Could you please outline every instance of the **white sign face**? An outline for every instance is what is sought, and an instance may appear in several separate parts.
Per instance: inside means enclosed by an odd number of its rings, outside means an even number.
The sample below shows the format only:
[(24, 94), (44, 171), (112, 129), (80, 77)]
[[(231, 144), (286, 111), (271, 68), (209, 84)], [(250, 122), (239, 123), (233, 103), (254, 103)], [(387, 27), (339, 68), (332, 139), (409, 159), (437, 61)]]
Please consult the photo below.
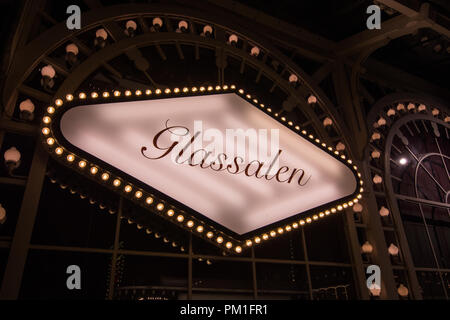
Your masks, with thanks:
[(209, 95), (97, 104), (73, 107), (64, 113), (60, 121), (61, 133), (71, 144), (176, 200), (239, 235), (245, 234), (309, 210), (352, 195), (358, 186), (355, 175), (345, 164), (266, 114), (235, 93)]

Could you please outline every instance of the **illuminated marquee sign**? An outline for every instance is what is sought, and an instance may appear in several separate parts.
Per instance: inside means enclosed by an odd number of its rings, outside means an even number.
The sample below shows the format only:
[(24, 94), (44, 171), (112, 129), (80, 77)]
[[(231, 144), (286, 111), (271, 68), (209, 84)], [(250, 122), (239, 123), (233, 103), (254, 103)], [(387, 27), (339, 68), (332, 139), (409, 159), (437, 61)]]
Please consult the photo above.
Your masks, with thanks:
[(239, 253), (244, 249), (342, 210), (358, 201), (362, 190), (358, 172), (351, 160), (303, 130), (288, 119), (273, 114), (271, 109), (243, 90), (230, 86), (192, 88), (98, 93), (81, 93), (75, 97), (69, 94), (65, 100), (57, 99), (43, 118), (42, 134), (47, 148), (56, 159), (139, 204), (160, 216), (227, 250)]

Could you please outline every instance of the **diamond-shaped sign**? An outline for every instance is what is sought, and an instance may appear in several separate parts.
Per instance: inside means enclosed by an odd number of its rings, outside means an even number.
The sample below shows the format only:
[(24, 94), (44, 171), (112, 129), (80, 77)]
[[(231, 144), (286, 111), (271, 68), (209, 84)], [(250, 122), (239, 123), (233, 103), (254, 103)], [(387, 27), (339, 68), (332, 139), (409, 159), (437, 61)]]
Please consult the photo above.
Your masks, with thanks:
[(271, 108), (264, 105), (247, 93), (232, 86), (196, 88), (95, 93), (80, 93), (77, 98), (68, 95), (65, 102), (58, 98), (43, 119), (43, 136), (48, 149), (57, 159), (178, 225), (224, 248), (239, 253), (245, 248), (262, 242), (343, 209), (359, 201), (361, 188), (356, 167), (346, 157), (309, 134), (288, 119), (272, 114)]

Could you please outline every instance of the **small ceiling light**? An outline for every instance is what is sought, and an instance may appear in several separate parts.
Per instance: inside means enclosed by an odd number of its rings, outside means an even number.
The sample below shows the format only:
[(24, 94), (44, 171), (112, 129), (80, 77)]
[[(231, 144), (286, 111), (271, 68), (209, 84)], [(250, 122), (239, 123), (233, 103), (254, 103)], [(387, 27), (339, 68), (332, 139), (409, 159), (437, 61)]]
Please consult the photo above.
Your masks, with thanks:
[(185, 224), (190, 228), (192, 228), (194, 226), (194, 222), (191, 220), (190, 220)]
[(387, 116), (391, 117), (395, 116), (396, 112), (393, 108), (390, 108), (387, 112)]
[(42, 77), (41, 80), (41, 84), (44, 89), (51, 89), (54, 85), (54, 78), (56, 74), (56, 72), (54, 68), (50, 65), (49, 65), (42, 67), (41, 72)]
[(210, 231), (209, 232), (208, 231), (206, 235), (208, 238), (212, 238), (214, 234), (212, 234), (214, 233)]
[(203, 226), (202, 227), (201, 225), (197, 227), (196, 230), (198, 233), (202, 233), (204, 229)]
[(48, 145), (50, 145), (50, 146), (54, 144), (55, 140), (53, 138), (49, 138), (46, 140)]
[(375, 175), (373, 179), (373, 182), (376, 184), (381, 184), (382, 181), (382, 177), (378, 175)]
[(76, 64), (77, 62), (77, 56), (79, 51), (78, 46), (73, 43), (71, 43), (67, 45), (65, 49), (66, 51), (65, 59), (69, 66), (72, 66)]
[(116, 187), (120, 186), (121, 182), (119, 179), (115, 179), (113, 182), (113, 185)]
[(108, 36), (107, 31), (106, 33), (105, 29), (101, 28), (96, 31), (96, 37), (99, 38), (103, 38), (101, 39), (106, 40)]
[(82, 168), (86, 167), (86, 162), (82, 160), (81, 161), (80, 160), (78, 164), (80, 168)]
[(21, 154), (16, 148), (17, 147), (12, 147), (7, 150), (6, 150), (4, 154), (5, 164), (7, 167), (10, 174), (11, 174), (13, 170), (17, 168), (20, 164)]
[(406, 287), (402, 284), (400, 284), (397, 291), (400, 296), (403, 297), (407, 297), (409, 292), (407, 288), (408, 287)]
[(153, 198), (151, 197), (147, 197), (146, 199), (146, 203), (149, 205), (153, 203)]
[(132, 187), (130, 185), (126, 185), (124, 189), (124, 191), (128, 193), (132, 191)]
[(127, 21), (125, 26), (125, 30), (124, 32), (127, 36), (132, 37), (135, 35), (135, 32), (137, 28), (137, 25), (135, 21), (131, 20), (130, 20), (128, 21)]
[(6, 220), (6, 212), (5, 208), (2, 207), (2, 204), (0, 204), (0, 224), (4, 224)]
[(362, 212), (363, 208), (364, 207), (360, 204), (358, 203), (353, 206), (353, 211), (357, 213), (358, 213)]
[(374, 159), (378, 159), (380, 156), (381, 155), (379, 151), (378, 150), (374, 150), (373, 152), (372, 150), (371, 157)]
[(373, 252), (373, 247), (367, 240), (362, 246), (361, 248), (363, 253), (365, 254), (369, 254)]
[(399, 248), (392, 243), (391, 243), (388, 249), (388, 253), (393, 256), (398, 256), (399, 252)]
[(163, 22), (161, 18), (157, 17), (155, 17), (152, 21), (153, 28), (157, 31), (159, 31), (159, 29), (163, 26)]
[(184, 33), (185, 32), (188, 30), (188, 23), (185, 21), (183, 20), (179, 22), (178, 25), (178, 29), (182, 32)]
[(404, 111), (405, 109), (405, 108), (404, 104), (400, 103), (397, 105), (397, 111)]
[(162, 211), (164, 208), (164, 204), (162, 203), (158, 203), (156, 207), (158, 211)]
[(424, 112), (426, 110), (426, 106), (424, 104), (420, 104), (418, 107), (418, 111), (420, 112)]
[(403, 157), (399, 159), (399, 164), (403, 166), (407, 164), (408, 162), (407, 158)]
[(331, 118), (327, 117), (323, 120), (323, 125), (326, 127), (331, 126), (333, 122)]
[(203, 28), (203, 35), (207, 37), (210, 37), (212, 34), (213, 29), (212, 28), (210, 25), (205, 25)]
[(75, 160), (75, 156), (72, 154), (68, 154), (66, 158), (68, 162), (73, 162)]
[(180, 223), (184, 221), (184, 216), (182, 215), (178, 215), (177, 217), (177, 221), (180, 222)]
[(19, 104), (20, 116), (21, 119), (29, 121), (33, 120), (35, 107), (33, 103), (30, 99), (26, 99)]
[(381, 206), (381, 207), (379, 211), (380, 216), (384, 217), (388, 216), (390, 212), (389, 213), (389, 208), (388, 210), (385, 206)]
[(289, 82), (291, 83), (295, 83), (299, 80), (298, 79), (297, 75), (293, 74), (292, 73), (289, 77)]
[(435, 116), (439, 115), (439, 110), (437, 108), (433, 108), (432, 113), (433, 116)]
[(342, 142), (338, 142), (338, 144), (336, 146), (336, 150), (341, 151), (345, 150), (345, 146)]
[(232, 246), (232, 243), (231, 242), (227, 242), (226, 245), (226, 246), (229, 250)]
[(219, 236), (220, 237), (217, 237), (216, 241), (218, 242), (216, 243), (220, 243), (219, 244), (223, 242), (223, 240), (224, 242), (223, 237)]
[(105, 29), (101, 28), (96, 31), (96, 37), (94, 41), (95, 48), (96, 47), (100, 49), (105, 47), (106, 45), (106, 40), (108, 36), (108, 35)]
[(411, 111), (409, 110), (414, 110), (416, 106), (414, 105), (416, 104), (410, 103), (409, 103), (407, 107), (408, 110)]
[(109, 174), (107, 173), (103, 173), (101, 177), (103, 178), (101, 179), (105, 181), (109, 179)]
[(238, 39), (237, 35), (233, 34), (231, 34), (228, 39), (228, 42), (233, 45), (236, 45), (238, 41)]
[(317, 103), (317, 100), (316, 96), (312, 95), (310, 95), (307, 100), (308, 104), (313, 104)]
[(386, 119), (385, 119), (382, 117), (380, 117), (378, 121), (377, 120), (377, 124), (380, 126), (382, 126), (386, 125)]
[(252, 56), (257, 57), (259, 55), (260, 51), (258, 47), (257, 46), (253, 46), (250, 52), (250, 53)]
[(55, 69), (50, 65), (46, 65), (48, 66), (44, 66), (41, 70), (41, 74), (43, 77), (47, 77), (51, 79), (55, 77), (56, 73)]
[(380, 139), (381, 137), (380, 133), (376, 132), (374, 132), (371, 137), (372, 140), (375, 141)]
[(377, 297), (380, 296), (381, 290), (380, 286), (376, 285), (378, 284), (373, 283), (369, 286), (369, 290), (372, 295), (373, 296)]

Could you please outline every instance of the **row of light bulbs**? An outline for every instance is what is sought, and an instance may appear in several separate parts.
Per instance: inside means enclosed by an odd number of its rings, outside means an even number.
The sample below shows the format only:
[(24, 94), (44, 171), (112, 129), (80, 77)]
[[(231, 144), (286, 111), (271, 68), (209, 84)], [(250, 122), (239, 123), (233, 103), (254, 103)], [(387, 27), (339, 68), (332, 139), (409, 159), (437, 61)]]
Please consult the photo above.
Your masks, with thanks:
[[(162, 235), (158, 232), (154, 232), (150, 228), (145, 228), (146, 234), (151, 234), (153, 233), (154, 237), (158, 239), (162, 238), (163, 242), (167, 243), (171, 242), (171, 243), (172, 247), (178, 247), (177, 243), (172, 240), (172, 243), (168, 238)], [(75, 194), (78, 192), (74, 188), (70, 188), (67, 184), (59, 182), (59, 187), (64, 190), (69, 190), (71, 194)], [(103, 202), (99, 201), (94, 200), (93, 198), (89, 198), (89, 204), (94, 205), (99, 202), (99, 208), (104, 211), (107, 207)], [(111, 215), (116, 213), (118, 211), (112, 207), (107, 210)], [(127, 219), (128, 224), (133, 224), (134, 220), (130, 218), (121, 217), (121, 219)], [(80, 193), (80, 199), (87, 199), (89, 195)], [(54, 184), (58, 182), (55, 178), (50, 177), (50, 182)], [(136, 224), (137, 229), (140, 230), (145, 227), (141, 224)], [(180, 251), (184, 252), (185, 248), (182, 246), (180, 246)]]
[[(398, 103), (395, 109), (392, 107), (386, 111), (386, 115), (391, 119), (406, 112), (412, 112), (429, 113), (431, 109), (431, 115), (435, 117), (440, 117), (441, 113), (439, 109), (435, 107), (430, 109), (425, 104), (421, 104), (417, 105), (411, 102), (406, 105), (402, 103)], [(377, 128), (381, 128), (388, 125), (387, 120), (382, 116), (380, 116), (377, 121), (373, 123), (373, 127), (377, 129)], [(376, 142), (381, 139), (381, 134), (378, 132), (374, 132), (371, 136), (371, 141)], [(446, 123), (450, 123), (450, 115), (446, 115), (441, 117)], [(379, 152), (372, 152), (372, 158), (379, 158)]]

